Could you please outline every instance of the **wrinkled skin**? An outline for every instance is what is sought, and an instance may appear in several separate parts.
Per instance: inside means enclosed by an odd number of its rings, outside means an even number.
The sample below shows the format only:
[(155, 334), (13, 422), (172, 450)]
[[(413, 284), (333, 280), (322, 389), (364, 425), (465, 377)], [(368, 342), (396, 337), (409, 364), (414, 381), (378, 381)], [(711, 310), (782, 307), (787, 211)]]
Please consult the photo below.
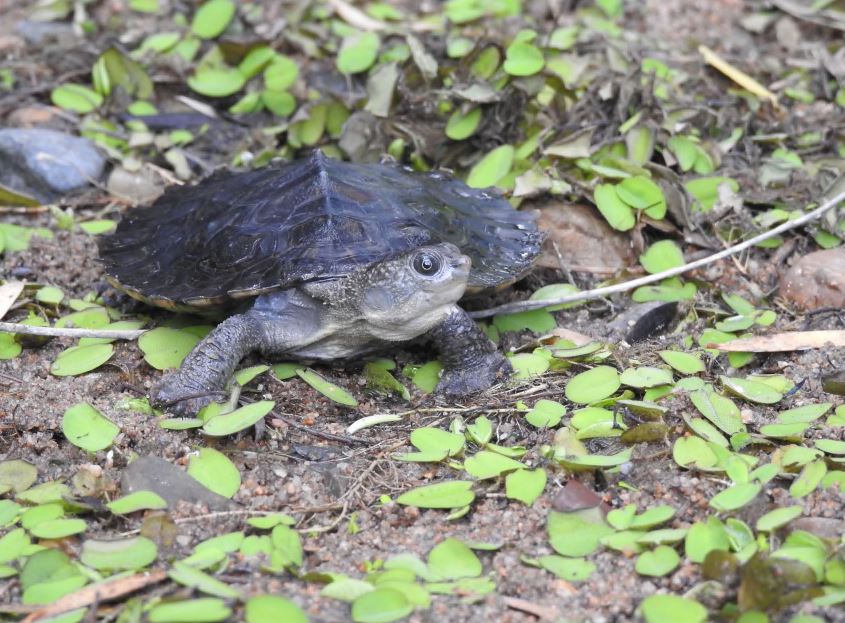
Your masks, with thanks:
[(227, 385), (240, 360), (250, 352), (257, 351), (271, 358), (277, 357), (328, 360), (351, 357), (422, 337), (428, 337), (439, 350), (445, 367), (437, 391), (452, 395), (463, 395), (482, 390), (507, 377), (512, 368), (504, 357), (457, 303), (466, 291), (471, 262), (454, 244), (443, 243), (422, 247), (397, 258), (360, 268), (341, 278), (307, 283), (298, 287), (264, 294), (244, 313), (230, 316), (201, 341), (187, 357), (179, 370), (165, 376), (153, 394), (153, 403), (179, 415), (191, 416), (207, 404), (224, 396)]

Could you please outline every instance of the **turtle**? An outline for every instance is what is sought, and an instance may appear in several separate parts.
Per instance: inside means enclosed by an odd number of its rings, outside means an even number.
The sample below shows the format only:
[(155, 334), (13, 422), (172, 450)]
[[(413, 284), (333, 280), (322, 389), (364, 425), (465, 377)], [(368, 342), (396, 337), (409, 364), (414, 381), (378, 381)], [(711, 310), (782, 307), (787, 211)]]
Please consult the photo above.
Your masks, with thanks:
[(417, 172), (395, 163), (352, 163), (331, 158), (317, 149), (306, 158), (242, 172), (220, 171), (193, 186), (172, 187), (149, 206), (131, 209), (112, 233), (100, 238), (99, 254), (108, 282), (135, 298), (161, 308), (217, 315), (224, 318), (187, 356), (179, 369), (165, 374), (151, 394), (153, 404), (180, 415), (191, 415), (223, 393), (239, 361), (254, 350), (269, 358), (309, 361), (346, 360), (377, 353), (399, 343), (428, 338), (438, 350), (443, 367), (436, 391), (457, 397), (484, 390), (512, 373), (510, 363), (458, 303), (465, 295), (500, 288), (523, 277), (537, 258), (543, 237), (531, 212), (515, 210), (495, 189), (474, 189), (445, 171)]

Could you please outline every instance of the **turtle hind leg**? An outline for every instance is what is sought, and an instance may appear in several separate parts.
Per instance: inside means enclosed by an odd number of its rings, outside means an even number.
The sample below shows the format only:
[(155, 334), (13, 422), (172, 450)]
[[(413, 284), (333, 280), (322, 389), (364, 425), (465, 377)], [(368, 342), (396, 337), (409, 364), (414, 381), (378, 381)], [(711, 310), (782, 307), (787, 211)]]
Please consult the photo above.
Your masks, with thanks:
[(438, 393), (455, 396), (466, 395), (482, 391), (508, 378), (512, 372), (512, 367), (508, 361), (497, 349), (495, 345), (461, 308), (454, 306), (440, 325), (431, 330), (428, 335), (438, 348), (444, 369), (437, 387)]
[(231, 316), (221, 323), (198, 344), (185, 359), (179, 369), (164, 376), (152, 395), (152, 404), (173, 413), (184, 416), (192, 416), (204, 406), (227, 395), (226, 388), (239, 362), (250, 352), (257, 351), (267, 354), (282, 353), (308, 341), (318, 330), (321, 318), (318, 306), (311, 298), (296, 290), (285, 290), (263, 295), (257, 299), (253, 307), (245, 313)]

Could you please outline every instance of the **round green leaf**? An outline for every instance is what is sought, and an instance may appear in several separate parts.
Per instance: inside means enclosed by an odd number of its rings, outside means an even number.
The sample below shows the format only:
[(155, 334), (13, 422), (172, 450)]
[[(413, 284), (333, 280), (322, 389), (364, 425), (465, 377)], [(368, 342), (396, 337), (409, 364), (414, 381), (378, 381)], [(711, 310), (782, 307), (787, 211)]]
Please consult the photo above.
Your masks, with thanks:
[(473, 481), (446, 481), (413, 489), (401, 495), (396, 499), (396, 503), (424, 508), (458, 508), (466, 506), (475, 499), (475, 495), (471, 489), (473, 485)]
[(682, 252), (675, 242), (671, 240), (661, 240), (651, 245), (639, 259), (646, 271), (653, 274), (683, 265), (684, 259)]
[(72, 535), (81, 533), (85, 531), (87, 526), (84, 520), (80, 519), (63, 519), (54, 519), (42, 522), (30, 529), (30, 533), (37, 538), (46, 539), (61, 539)]
[(506, 175), (510, 172), (514, 157), (514, 147), (510, 145), (503, 145), (494, 149), (473, 166), (469, 173), (466, 182), (469, 186), (476, 188), (484, 188), (494, 186)]
[(685, 352), (677, 351), (664, 350), (657, 353), (663, 361), (682, 374), (692, 375), (702, 372), (706, 369), (704, 364), (699, 356)]
[(638, 388), (648, 388), (670, 384), (674, 381), (671, 372), (665, 369), (647, 366), (636, 368), (629, 368), (623, 371), (619, 378), (621, 383), (628, 386)]
[(146, 332), (140, 336), (138, 343), (139, 347), (144, 354), (144, 358), (150, 366), (157, 369), (178, 368), (189, 352), (194, 348), (201, 338), (193, 332), (163, 327), (159, 327)]
[(674, 595), (660, 594), (647, 597), (641, 604), (640, 608), (643, 617), (647, 623), (665, 623), (669, 621), (676, 623), (703, 623), (707, 621), (708, 613), (706, 608), (697, 602)]
[(540, 496), (545, 488), (547, 480), (547, 475), (545, 469), (538, 468), (533, 470), (521, 469), (515, 471), (507, 475), (505, 480), (506, 490), (506, 496), (510, 499), (518, 500), (529, 506), (533, 504)]
[(264, 105), (269, 110), (275, 115), (283, 117), (289, 116), (296, 109), (296, 100), (293, 95), (285, 91), (279, 92), (275, 91), (265, 90), (260, 95), (261, 101)]
[(782, 393), (765, 383), (753, 380), (729, 377), (723, 375), (719, 377), (721, 382), (731, 393), (751, 402), (762, 404), (773, 404), (779, 402), (783, 397)]
[(274, 50), (268, 46), (259, 46), (249, 51), (238, 66), (238, 69), (244, 77), (248, 79), (253, 77), (260, 72), (278, 56)]
[(109, 420), (92, 406), (86, 403), (78, 403), (65, 411), (62, 420), (62, 432), (71, 443), (89, 452), (96, 452), (109, 447), (120, 431), (119, 427)]
[(302, 609), (288, 599), (274, 595), (257, 595), (250, 598), (245, 605), (245, 623), (273, 623), (281, 620), (287, 623), (308, 623), (308, 618)]
[(297, 64), (290, 58), (284, 55), (277, 54), (274, 59), (264, 71), (264, 80), (267, 89), (273, 91), (285, 91), (294, 84), (299, 74), (299, 69)]
[(206, 422), (202, 427), (205, 434), (212, 436), (223, 436), (233, 434), (252, 426), (260, 420), (274, 408), (275, 401), (257, 401), (226, 414), (213, 417)]
[(193, 33), (199, 37), (205, 39), (211, 39), (216, 37), (223, 33), (231, 21), (235, 14), (236, 6), (232, 0), (209, 0), (199, 7), (196, 12), (192, 21), (191, 28)]
[(610, 184), (599, 184), (594, 191), (594, 201), (601, 214), (612, 228), (621, 231), (626, 231), (632, 229), (636, 222), (633, 209), (618, 197), (615, 185)]
[(107, 570), (114, 571), (139, 569), (152, 563), (157, 558), (157, 549), (154, 542), (144, 537), (139, 536), (118, 540), (101, 541), (97, 540), (87, 540), (83, 543), (80, 558), (81, 562), (97, 570)]
[(64, 298), (64, 294), (60, 288), (53, 286), (46, 286), (39, 288), (35, 295), (36, 300), (42, 303), (57, 305), (61, 303)]
[(340, 72), (346, 74), (354, 74), (368, 70), (376, 60), (380, 44), (380, 37), (375, 32), (367, 32), (348, 36), (344, 38), (337, 56), (337, 67)]
[(142, 510), (159, 510), (167, 508), (167, 502), (157, 494), (151, 491), (141, 490), (129, 494), (116, 499), (106, 504), (110, 511), (115, 514), (126, 514)]
[(566, 412), (566, 406), (552, 400), (540, 399), (534, 406), (525, 416), (526, 421), (539, 428), (548, 428), (557, 426)]
[(387, 623), (404, 618), (413, 611), (414, 607), (403, 593), (391, 588), (378, 588), (360, 596), (352, 603), (351, 616), (354, 623)]
[(582, 404), (590, 404), (611, 396), (616, 392), (621, 383), (618, 372), (614, 368), (607, 366), (598, 366), (592, 369), (579, 374), (572, 378), (567, 384), (565, 390), (565, 395), (570, 401)]
[(229, 498), (233, 497), (240, 487), (241, 483), (240, 473), (235, 465), (221, 452), (212, 448), (201, 448), (197, 454), (191, 456), (187, 470), (188, 474), (212, 491), (224, 497)]
[(76, 84), (65, 84), (54, 89), (51, 93), (51, 100), (57, 106), (64, 109), (83, 114), (91, 112), (99, 107), (103, 102), (103, 98), (100, 94), (85, 86)]
[(543, 374), (549, 369), (550, 363), (548, 358), (532, 353), (519, 353), (508, 358), (514, 370), (514, 374), (512, 378), (519, 380), (526, 380)]
[(151, 608), (147, 616), (149, 623), (212, 623), (231, 620), (232, 611), (222, 598), (210, 597), (171, 602), (159, 603)]
[(14, 335), (7, 333), (0, 333), (0, 360), (6, 360), (16, 358), (22, 351), (22, 345), (16, 341)]
[(540, 566), (563, 580), (570, 582), (584, 581), (590, 577), (596, 569), (595, 563), (588, 561), (583, 558), (567, 558), (557, 555), (545, 555), (538, 559)]
[(658, 185), (649, 178), (644, 176), (632, 176), (622, 180), (615, 188), (620, 199), (633, 208), (644, 211), (649, 217), (659, 220), (665, 216), (667, 208), (663, 191)]
[(494, 452), (483, 450), (464, 460), (464, 469), (471, 475), (481, 480), (498, 477), (501, 473), (525, 468), (524, 464)]
[(760, 493), (762, 486), (758, 483), (747, 482), (749, 483), (737, 484), (719, 493), (710, 500), (710, 506), (719, 511), (728, 511), (735, 510), (744, 506), (752, 501)]
[(38, 473), (36, 467), (28, 462), (21, 459), (11, 459), (0, 462), (0, 489), (11, 490), (17, 493), (24, 491), (33, 485), (37, 479)]
[(246, 81), (244, 77), (237, 69), (223, 66), (217, 67), (199, 67), (193, 76), (188, 77), (187, 84), (193, 91), (209, 97), (226, 97), (234, 94), (242, 89)]
[(95, 369), (110, 359), (115, 351), (111, 344), (94, 344), (92, 345), (71, 347), (60, 353), (52, 365), (50, 371), (54, 376), (72, 376), (82, 374)]
[(756, 523), (757, 531), (770, 532), (782, 527), (803, 514), (803, 507), (799, 505), (794, 505), (787, 507), (777, 508), (767, 513), (759, 518)]
[(640, 554), (635, 564), (635, 571), (641, 575), (661, 577), (666, 575), (675, 569), (680, 563), (680, 557), (674, 548), (667, 545), (661, 545), (651, 551), (647, 551)]
[(475, 107), (464, 114), (459, 110), (455, 110), (447, 122), (445, 133), (447, 137), (453, 140), (463, 140), (473, 135), (476, 131), (480, 123), (482, 116), (481, 108)]
[(543, 69), (545, 63), (542, 52), (536, 46), (523, 42), (514, 42), (506, 49), (506, 58), (503, 67), (508, 74), (516, 76), (528, 76), (533, 75), (539, 72)]

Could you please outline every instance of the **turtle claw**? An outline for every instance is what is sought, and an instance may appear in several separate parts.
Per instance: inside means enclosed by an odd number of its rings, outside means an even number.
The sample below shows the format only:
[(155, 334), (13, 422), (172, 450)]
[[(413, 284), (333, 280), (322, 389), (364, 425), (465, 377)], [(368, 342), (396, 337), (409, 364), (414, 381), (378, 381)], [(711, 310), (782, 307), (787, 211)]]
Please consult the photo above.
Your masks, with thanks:
[(186, 381), (178, 371), (165, 376), (153, 392), (151, 396), (151, 401), (154, 406), (181, 417), (193, 417), (204, 407), (222, 395), (224, 391), (207, 390), (201, 389)]
[(469, 366), (444, 370), (437, 386), (437, 392), (450, 396), (460, 396), (477, 393), (485, 390), (494, 385), (507, 379), (513, 371), (512, 367), (508, 360), (498, 352), (492, 352)]

